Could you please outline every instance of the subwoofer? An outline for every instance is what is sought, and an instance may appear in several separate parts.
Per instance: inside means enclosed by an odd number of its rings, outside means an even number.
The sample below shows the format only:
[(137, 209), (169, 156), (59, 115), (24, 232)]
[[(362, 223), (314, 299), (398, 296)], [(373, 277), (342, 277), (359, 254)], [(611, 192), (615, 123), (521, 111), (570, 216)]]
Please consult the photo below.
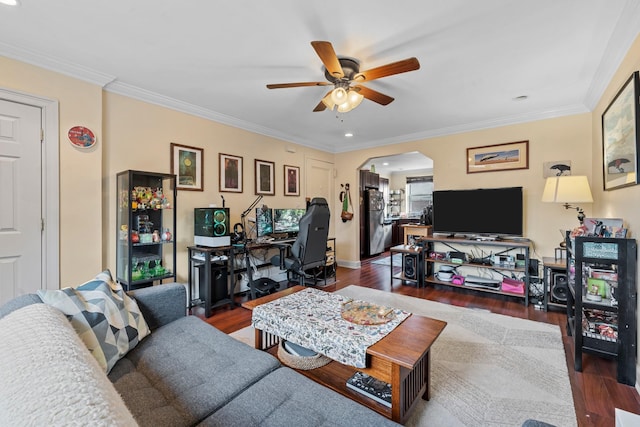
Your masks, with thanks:
[(412, 279), (417, 279), (417, 256), (404, 254), (403, 267), (403, 271), (405, 278)]
[(554, 303), (562, 304), (566, 304), (567, 300), (568, 284), (567, 275), (558, 273), (552, 275), (552, 282), (550, 292), (550, 301)]

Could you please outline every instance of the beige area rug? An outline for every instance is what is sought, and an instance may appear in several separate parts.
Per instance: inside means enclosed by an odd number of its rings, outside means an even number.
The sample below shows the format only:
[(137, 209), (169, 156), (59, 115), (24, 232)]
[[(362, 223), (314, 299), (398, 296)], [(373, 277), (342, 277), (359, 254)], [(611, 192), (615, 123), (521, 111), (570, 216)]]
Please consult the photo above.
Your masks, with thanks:
[[(482, 310), (474, 310), (352, 285), (336, 292), (352, 298), (398, 308), (448, 322), (447, 326), (432, 348), (431, 401), (421, 401), (406, 426), (452, 427), (459, 426), (521, 426), (526, 419), (536, 419), (561, 427), (577, 425), (561, 333), (558, 326), (495, 314)], [(233, 337), (253, 346), (254, 338), (253, 329), (249, 327), (233, 333)]]

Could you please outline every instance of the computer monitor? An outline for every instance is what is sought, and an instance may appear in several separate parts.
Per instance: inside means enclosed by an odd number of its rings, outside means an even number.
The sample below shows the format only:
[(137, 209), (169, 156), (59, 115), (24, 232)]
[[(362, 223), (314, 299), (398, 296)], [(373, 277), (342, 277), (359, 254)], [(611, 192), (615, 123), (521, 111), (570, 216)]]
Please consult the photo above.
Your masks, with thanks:
[(257, 237), (263, 237), (271, 235), (273, 232), (273, 209), (259, 207), (261, 208), (256, 208), (256, 223)]
[(301, 217), (305, 214), (306, 210), (304, 209), (274, 209), (273, 224), (273, 233), (286, 233), (292, 236), (296, 235), (299, 230), (299, 222)]

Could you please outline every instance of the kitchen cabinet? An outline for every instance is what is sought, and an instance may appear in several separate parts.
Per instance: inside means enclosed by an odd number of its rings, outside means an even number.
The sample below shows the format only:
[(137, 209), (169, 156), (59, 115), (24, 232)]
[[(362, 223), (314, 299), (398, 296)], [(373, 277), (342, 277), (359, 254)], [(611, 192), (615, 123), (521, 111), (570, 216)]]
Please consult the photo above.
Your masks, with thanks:
[(379, 189), (380, 184), (379, 180), (380, 180), (379, 174), (372, 172), (368, 170), (360, 170), (360, 177), (361, 183), (364, 188), (370, 188)]

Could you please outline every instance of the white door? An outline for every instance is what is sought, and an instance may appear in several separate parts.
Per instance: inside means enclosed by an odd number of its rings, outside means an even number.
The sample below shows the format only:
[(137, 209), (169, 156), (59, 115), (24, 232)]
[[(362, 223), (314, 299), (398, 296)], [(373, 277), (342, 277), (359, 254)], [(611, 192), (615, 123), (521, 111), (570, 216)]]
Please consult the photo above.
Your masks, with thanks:
[[(335, 210), (334, 189), (334, 164), (329, 162), (307, 158), (305, 168), (306, 175), (305, 178), (305, 196), (309, 198), (322, 197), (326, 199), (330, 207), (332, 218), (336, 215), (340, 215), (340, 212)], [(330, 226), (330, 237), (332, 234)], [(331, 221), (331, 227), (333, 222)]]
[(0, 100), (0, 305), (15, 296), (36, 291), (42, 288), (42, 259), (43, 255), (42, 232), (42, 147), (41, 143), (42, 127), (42, 110), (38, 107), (8, 101)]

